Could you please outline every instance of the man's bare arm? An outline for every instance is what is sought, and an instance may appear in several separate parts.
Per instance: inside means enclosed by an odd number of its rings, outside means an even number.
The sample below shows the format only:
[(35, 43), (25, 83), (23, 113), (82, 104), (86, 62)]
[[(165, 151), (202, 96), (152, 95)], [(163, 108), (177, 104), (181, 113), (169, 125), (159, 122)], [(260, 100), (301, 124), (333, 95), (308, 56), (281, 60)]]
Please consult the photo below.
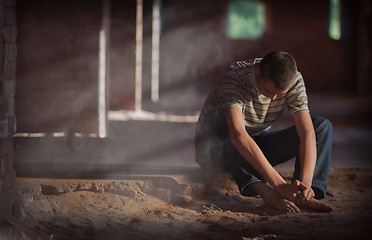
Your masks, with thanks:
[(238, 109), (231, 107), (229, 108), (225, 108), (224, 110), (226, 117), (229, 136), (231, 141), (233, 145), (246, 161), (266, 180), (275, 188), (277, 186), (285, 183), (285, 181), (276, 171), (267, 160), (263, 153), (255, 142), (248, 134), (245, 129), (245, 127), (242, 116), (242, 112)]
[(314, 195), (311, 189), (312, 180), (317, 156), (316, 153), (316, 138), (312, 121), (309, 112), (301, 112), (293, 116), (295, 124), (300, 140), (300, 171), (299, 180), (305, 184), (310, 192), (304, 193), (309, 196), (304, 196), (308, 199)]

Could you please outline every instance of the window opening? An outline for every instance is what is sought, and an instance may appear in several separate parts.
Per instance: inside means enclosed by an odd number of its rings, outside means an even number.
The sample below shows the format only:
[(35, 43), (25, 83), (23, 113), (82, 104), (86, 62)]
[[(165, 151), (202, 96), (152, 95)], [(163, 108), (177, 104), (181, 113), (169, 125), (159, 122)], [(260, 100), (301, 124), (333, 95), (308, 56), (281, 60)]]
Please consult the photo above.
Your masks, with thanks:
[(227, 26), (227, 33), (228, 37), (235, 39), (254, 39), (262, 36), (264, 31), (265, 21), (265, 6), (262, 2), (249, 0), (244, 1), (235, 1), (230, 3), (228, 7)]
[[(158, 113), (149, 112), (142, 109), (142, 80), (143, 50), (143, 6), (144, 0), (137, 0), (136, 15), (136, 60), (135, 83), (135, 110), (133, 111), (128, 110), (110, 111), (108, 113), (108, 120), (113, 121), (129, 121), (133, 120), (138, 121), (151, 121), (174, 122), (185, 122), (194, 123), (198, 121), (199, 113), (192, 115), (175, 115), (162, 112)], [(152, 58), (151, 81), (152, 82), (151, 97), (152, 101), (157, 102), (159, 99), (159, 62), (160, 46), (161, 24), (161, 10), (162, 0), (153, 0), (153, 6), (152, 19), (153, 23), (152, 48)]]
[(339, 0), (330, 0), (330, 11), (329, 30), (329, 35), (331, 39), (336, 40), (340, 40), (341, 36), (341, 21), (340, 17), (341, 9), (341, 1)]

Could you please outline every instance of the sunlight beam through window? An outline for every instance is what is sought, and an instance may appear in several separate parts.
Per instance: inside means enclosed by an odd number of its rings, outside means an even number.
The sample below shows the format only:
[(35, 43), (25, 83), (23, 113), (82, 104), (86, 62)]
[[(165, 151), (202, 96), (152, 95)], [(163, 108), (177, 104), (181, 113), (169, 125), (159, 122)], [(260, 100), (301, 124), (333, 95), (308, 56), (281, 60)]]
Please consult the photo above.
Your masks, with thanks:
[(140, 112), (142, 109), (142, 55), (143, 33), (143, 5), (142, 0), (137, 0), (137, 4), (136, 25), (136, 61), (135, 82), (135, 111)]
[(152, 55), (151, 76), (151, 100), (156, 103), (159, 99), (159, 65), (160, 43), (160, 4), (161, 4), (160, 0), (154, 0), (153, 7), (153, 12), (152, 33)]

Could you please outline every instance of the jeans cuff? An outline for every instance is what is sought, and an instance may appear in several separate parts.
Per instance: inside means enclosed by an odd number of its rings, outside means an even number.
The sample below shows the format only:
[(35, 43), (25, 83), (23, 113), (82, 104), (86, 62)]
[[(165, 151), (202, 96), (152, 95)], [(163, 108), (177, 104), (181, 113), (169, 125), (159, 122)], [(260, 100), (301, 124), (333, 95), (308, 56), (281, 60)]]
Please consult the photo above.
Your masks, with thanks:
[(314, 192), (315, 196), (314, 198), (318, 200), (325, 198), (326, 194), (326, 191), (323, 191), (322, 188), (314, 185), (311, 187)]
[(251, 184), (254, 183), (259, 182), (263, 182), (257, 178), (253, 177), (255, 178), (253, 178), (240, 188), (240, 191), (241, 195), (248, 197), (250, 197), (258, 195), (258, 193), (254, 190), (252, 189)]

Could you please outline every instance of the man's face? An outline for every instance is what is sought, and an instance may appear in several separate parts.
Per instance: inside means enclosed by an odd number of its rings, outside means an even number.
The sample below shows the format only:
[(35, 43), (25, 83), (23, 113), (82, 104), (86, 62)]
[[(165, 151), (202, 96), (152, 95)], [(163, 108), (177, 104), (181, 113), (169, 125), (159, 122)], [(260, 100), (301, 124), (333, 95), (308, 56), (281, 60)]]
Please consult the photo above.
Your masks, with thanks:
[(268, 79), (259, 78), (258, 85), (259, 91), (264, 95), (274, 101), (278, 94), (280, 94), (284, 93), (288, 91), (288, 89), (278, 89), (272, 81)]

